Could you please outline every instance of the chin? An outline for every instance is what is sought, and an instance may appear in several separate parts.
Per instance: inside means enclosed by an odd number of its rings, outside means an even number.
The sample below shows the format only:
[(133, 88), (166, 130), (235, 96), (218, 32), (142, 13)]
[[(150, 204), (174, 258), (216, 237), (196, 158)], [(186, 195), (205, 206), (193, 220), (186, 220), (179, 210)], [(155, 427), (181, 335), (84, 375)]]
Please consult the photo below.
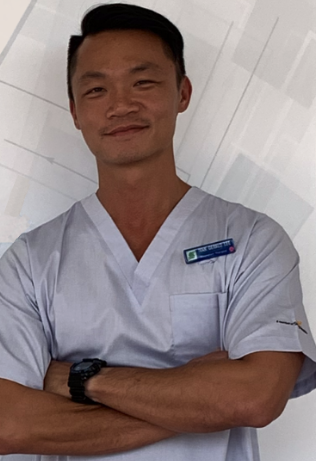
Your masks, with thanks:
[(122, 153), (118, 154), (115, 156), (96, 156), (97, 160), (97, 162), (101, 162), (104, 164), (115, 166), (115, 165), (119, 166), (120, 165), (129, 165), (138, 163), (143, 161), (147, 159), (153, 155), (151, 154), (142, 153), (136, 152), (138, 153), (134, 153), (128, 152), (130, 153)]

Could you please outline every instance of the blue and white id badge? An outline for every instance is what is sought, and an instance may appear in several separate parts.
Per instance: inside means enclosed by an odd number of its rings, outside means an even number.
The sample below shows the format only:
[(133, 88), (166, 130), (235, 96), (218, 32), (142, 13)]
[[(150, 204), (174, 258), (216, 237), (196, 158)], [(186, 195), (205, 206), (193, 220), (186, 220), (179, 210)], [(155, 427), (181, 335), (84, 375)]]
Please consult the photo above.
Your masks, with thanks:
[(184, 254), (185, 262), (188, 264), (196, 263), (202, 261), (234, 253), (236, 251), (233, 239), (224, 240), (197, 247), (184, 250)]

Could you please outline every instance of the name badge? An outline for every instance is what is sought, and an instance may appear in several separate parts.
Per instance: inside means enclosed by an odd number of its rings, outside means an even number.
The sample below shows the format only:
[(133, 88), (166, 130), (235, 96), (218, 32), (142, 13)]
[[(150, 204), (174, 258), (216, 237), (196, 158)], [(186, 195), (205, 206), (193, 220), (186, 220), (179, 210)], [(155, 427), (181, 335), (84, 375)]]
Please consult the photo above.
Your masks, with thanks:
[(184, 250), (184, 256), (186, 264), (190, 264), (230, 254), (234, 253), (236, 251), (233, 239), (224, 240), (197, 247)]

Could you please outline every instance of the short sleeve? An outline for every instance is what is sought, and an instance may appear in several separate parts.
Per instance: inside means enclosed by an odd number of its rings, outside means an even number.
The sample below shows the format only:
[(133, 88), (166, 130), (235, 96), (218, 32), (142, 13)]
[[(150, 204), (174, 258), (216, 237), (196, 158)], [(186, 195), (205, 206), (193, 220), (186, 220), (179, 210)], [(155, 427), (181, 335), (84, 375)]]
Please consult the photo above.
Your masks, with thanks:
[(264, 215), (259, 214), (257, 219), (237, 260), (238, 266), (230, 283), (229, 292), (228, 308), (224, 331), (224, 343), (231, 359), (237, 359), (254, 352), (265, 351), (303, 352), (306, 356), (305, 362), (292, 395), (294, 397), (307, 393), (316, 387), (316, 348), (302, 302), (302, 294), (298, 266), (299, 260), (298, 255), (290, 239), (281, 227), (271, 219)]
[(28, 254), (27, 244), (24, 238), (20, 237), (9, 249), (0, 260), (0, 378), (11, 380), (32, 388), (43, 389), (43, 380), (50, 361), (50, 355), (43, 327), (37, 305)]

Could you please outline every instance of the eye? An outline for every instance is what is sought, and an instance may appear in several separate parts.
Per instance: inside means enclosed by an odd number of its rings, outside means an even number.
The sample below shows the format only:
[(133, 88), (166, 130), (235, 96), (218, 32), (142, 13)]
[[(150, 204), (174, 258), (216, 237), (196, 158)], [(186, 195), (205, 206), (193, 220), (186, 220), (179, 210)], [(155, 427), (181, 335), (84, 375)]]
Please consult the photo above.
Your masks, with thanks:
[(92, 95), (101, 93), (106, 91), (105, 88), (101, 87), (96, 87), (91, 89), (90, 89), (85, 93), (88, 95)]
[(155, 82), (151, 80), (143, 80), (136, 82), (135, 86), (136, 85), (137, 86), (144, 86), (154, 84)]

